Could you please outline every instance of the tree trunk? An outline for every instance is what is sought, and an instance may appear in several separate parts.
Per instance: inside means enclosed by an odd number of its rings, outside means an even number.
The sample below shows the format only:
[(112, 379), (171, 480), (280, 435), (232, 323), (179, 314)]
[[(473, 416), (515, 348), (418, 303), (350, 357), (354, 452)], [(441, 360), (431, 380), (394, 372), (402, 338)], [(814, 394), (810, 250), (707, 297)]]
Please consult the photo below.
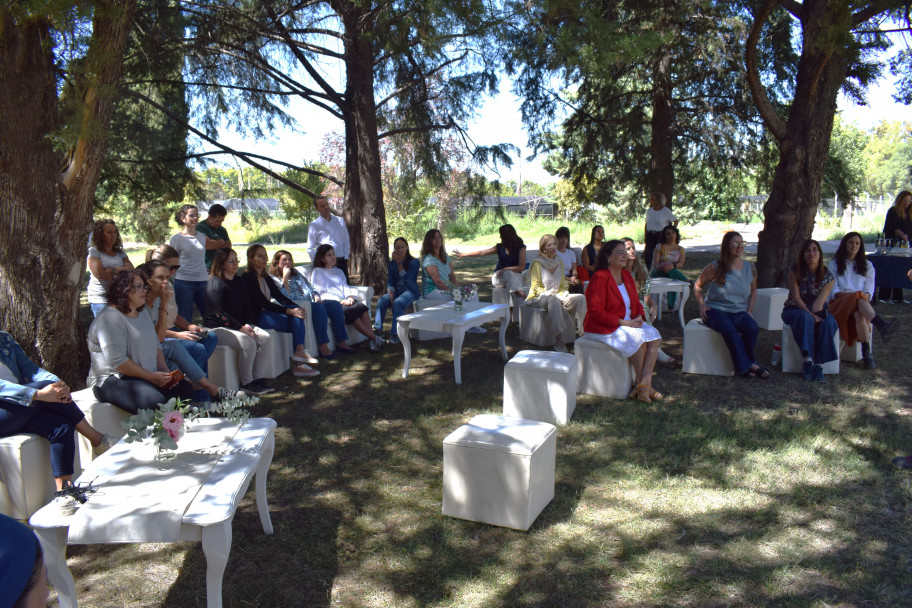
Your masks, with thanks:
[(67, 157), (53, 150), (51, 136), (63, 124), (58, 113), (57, 88), (49, 20), (0, 7), (0, 105), (0, 233), (5, 235), (0, 248), (0, 327), (12, 334), (29, 356), (73, 386), (83, 386), (88, 368), (88, 355), (83, 328), (79, 318), (79, 305), (86, 262), (86, 244), (91, 225), (93, 200), (105, 147), (103, 132), (110, 119), (113, 102), (112, 94), (121, 77), (123, 50), (135, 7), (134, 0), (96, 4), (92, 37), (85, 63), (86, 73), (80, 77), (82, 98), (74, 131), (79, 135), (76, 144)]
[(651, 172), (650, 179), (653, 191), (658, 191), (665, 195), (667, 207), (671, 208), (675, 182), (672, 153), (676, 142), (672, 131), (675, 118), (672, 102), (671, 55), (666, 49), (661, 49), (653, 62), (651, 141)]
[(832, 35), (833, 18), (826, 3), (805, 3), (808, 13), (803, 29), (802, 55), (798, 65), (795, 94), (782, 137), (777, 137), (780, 156), (769, 198), (764, 206), (764, 228), (760, 233), (757, 259), (759, 287), (783, 286), (787, 283), (788, 267), (796, 263), (802, 242), (811, 237), (819, 200), (820, 189), (826, 167), (838, 93), (846, 78), (844, 63), (847, 59), (832, 51), (833, 46), (826, 43), (823, 37)]
[(361, 284), (373, 286), (377, 294), (385, 291), (388, 254), (388, 242), (381, 176), (381, 165), (374, 94), (373, 62), (374, 58), (372, 38), (364, 33), (370, 31), (373, 26), (365, 7), (346, 2), (345, 11), (337, 11), (342, 17), (345, 29), (346, 83), (344, 114), (346, 149), (345, 199), (343, 212), (351, 239), (350, 263), (353, 271), (360, 274)]

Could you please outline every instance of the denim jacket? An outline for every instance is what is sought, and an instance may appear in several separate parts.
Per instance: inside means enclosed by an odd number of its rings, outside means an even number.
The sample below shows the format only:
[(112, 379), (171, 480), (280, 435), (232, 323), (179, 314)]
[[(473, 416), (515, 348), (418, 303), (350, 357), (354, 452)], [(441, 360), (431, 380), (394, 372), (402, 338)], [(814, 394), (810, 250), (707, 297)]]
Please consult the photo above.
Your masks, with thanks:
[(396, 297), (400, 296), (407, 291), (411, 293), (416, 299), (420, 297), (421, 293), (420, 289), (417, 283), (418, 274), (420, 269), (420, 261), (416, 258), (412, 258), (406, 268), (405, 276), (401, 277), (399, 273), (397, 262), (391, 260), (388, 264), (388, 274), (387, 289), (394, 292)]
[(8, 368), (17, 379), (19, 383), (13, 383), (0, 379), (0, 399), (13, 401), (25, 406), (29, 406), (37, 390), (23, 385), (27, 383), (45, 380), (58, 381), (58, 377), (40, 367), (29, 359), (25, 353), (9, 333), (0, 331), (0, 362)]

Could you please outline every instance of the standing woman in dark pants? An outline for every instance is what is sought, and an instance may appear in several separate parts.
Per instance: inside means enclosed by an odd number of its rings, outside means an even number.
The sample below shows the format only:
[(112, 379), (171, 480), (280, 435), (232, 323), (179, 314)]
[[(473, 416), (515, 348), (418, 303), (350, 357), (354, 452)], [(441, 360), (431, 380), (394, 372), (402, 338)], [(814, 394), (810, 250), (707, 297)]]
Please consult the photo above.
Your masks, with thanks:
[[(912, 201), (912, 192), (902, 191), (897, 196), (892, 207), (887, 212), (883, 231), (887, 239), (906, 241), (912, 240)], [(881, 301), (887, 303), (904, 303), (902, 288), (881, 287), (879, 296)]]
[(0, 437), (6, 437), (21, 433), (31, 433), (46, 438), (51, 444), (50, 459), (57, 492), (77, 496), (71, 482), (74, 471), (73, 463), (75, 452), (74, 429), (89, 439), (94, 447), (109, 446), (117, 442), (117, 438), (101, 434), (86, 421), (83, 413), (71, 399), (69, 387), (57, 377), (31, 361), (10, 334), (0, 331)]
[(664, 194), (657, 192), (652, 192), (649, 199), (650, 207), (647, 211), (644, 232), (645, 247), (644, 252), (644, 259), (647, 269), (652, 269), (652, 260), (655, 248), (660, 243), (662, 232), (666, 226), (678, 227), (678, 218), (665, 206), (666, 200)]

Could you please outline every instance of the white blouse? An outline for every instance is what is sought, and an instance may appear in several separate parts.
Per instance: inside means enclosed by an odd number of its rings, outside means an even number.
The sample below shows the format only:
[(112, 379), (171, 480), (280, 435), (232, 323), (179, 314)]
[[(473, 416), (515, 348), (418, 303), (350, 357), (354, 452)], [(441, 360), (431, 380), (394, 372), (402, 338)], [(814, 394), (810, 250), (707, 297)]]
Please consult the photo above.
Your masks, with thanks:
[(858, 292), (867, 293), (873, 302), (875, 283), (875, 270), (873, 264), (867, 260), (867, 272), (863, 275), (858, 274), (855, 270), (855, 261), (847, 261), (845, 272), (841, 275), (837, 273), (837, 266), (835, 260), (831, 260), (827, 266), (828, 270), (832, 273), (836, 280), (830, 294), (830, 300), (838, 293), (843, 292), (853, 293)]
[(311, 279), (312, 283), (323, 299), (340, 301), (350, 297), (357, 299), (357, 293), (348, 285), (344, 274), (340, 269), (336, 268), (329, 269), (323, 268), (314, 268)]

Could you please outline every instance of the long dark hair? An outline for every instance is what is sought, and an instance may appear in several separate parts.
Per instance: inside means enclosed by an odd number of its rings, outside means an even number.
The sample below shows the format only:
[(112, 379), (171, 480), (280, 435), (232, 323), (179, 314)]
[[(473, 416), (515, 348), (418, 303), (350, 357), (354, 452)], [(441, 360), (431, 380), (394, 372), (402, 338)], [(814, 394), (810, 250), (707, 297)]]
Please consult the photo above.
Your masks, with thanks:
[(103, 237), (104, 227), (107, 225), (113, 225), (117, 231), (117, 238), (112, 248), (115, 253), (123, 253), (124, 250), (120, 233), (117, 229), (116, 224), (113, 219), (102, 219), (95, 222), (91, 238), (92, 244), (97, 250), (101, 251), (103, 247), (104, 241)]
[(624, 245), (623, 240), (613, 239), (606, 242), (604, 242), (602, 247), (598, 254), (596, 264), (596, 271), (605, 269), (608, 270), (610, 258), (615, 248), (619, 245)]
[(905, 209), (901, 204), (901, 200), (906, 196), (912, 196), (912, 192), (905, 190), (899, 193), (896, 197), (894, 201), (893, 207), (900, 219), (908, 219), (912, 213), (912, 207)]
[(403, 267), (407, 267), (414, 258), (410, 253), (408, 241), (402, 237), (397, 237), (394, 241), (394, 245), (401, 241), (405, 244), (406, 250), (405, 257), (403, 261)]
[(420, 254), (422, 259), (429, 254), (434, 255), (432, 251), (432, 241), (435, 235), (440, 234), (442, 243), (440, 253), (440, 257), (436, 256), (441, 262), (446, 263), (448, 262), (448, 258), (443, 241), (442, 233), (436, 229), (431, 229), (426, 232), (423, 240)]
[(175, 214), (175, 220), (178, 225), (183, 226), (185, 225), (184, 221), (187, 214), (191, 209), (198, 209), (197, 205), (188, 204), (184, 204)]
[(237, 255), (235, 251), (231, 248), (223, 248), (218, 250), (217, 250), (214, 256), (210, 272), (210, 276), (225, 280), (224, 279), (224, 270), (223, 270), (225, 263), (229, 256), (233, 253)]
[(855, 272), (860, 275), (866, 275), (868, 267), (864, 246), (864, 240), (858, 232), (849, 232), (843, 237), (835, 254), (834, 259), (836, 263), (837, 271), (837, 275), (842, 275), (846, 272), (847, 252), (847, 241), (853, 237), (857, 237), (861, 243), (859, 250), (855, 257), (854, 266)]
[(723, 237), (721, 246), (719, 259), (715, 261), (716, 267), (716, 271), (711, 280), (724, 287), (726, 280), (726, 275), (731, 271), (733, 262), (735, 257), (731, 252), (731, 241), (736, 237), (741, 237), (743, 243), (743, 236), (739, 233), (735, 231), (731, 231), (726, 233)]
[[(132, 289), (134, 277), (138, 276), (142, 278), (144, 284), (148, 285), (148, 277), (145, 272), (139, 269), (125, 270), (116, 273), (110, 283), (106, 292), (106, 296), (108, 304), (113, 306), (123, 314), (128, 314), (131, 310), (129, 299), (130, 290)], [(142, 311), (145, 305), (141, 305), (137, 310)]]
[(333, 246), (329, 244), (321, 244), (317, 249), (315, 253), (313, 258), (314, 268), (326, 268), (324, 259), (326, 255), (330, 250), (334, 250)]
[[(246, 252), (247, 264), (246, 272), (252, 273), (258, 276), (257, 272), (254, 267), (251, 261), (255, 254), (258, 249), (263, 249), (265, 253), (266, 250), (264, 246), (260, 244), (253, 244), (248, 247)], [(263, 272), (263, 278), (268, 274), (268, 264), (267, 267)]]
[(599, 225), (595, 225), (592, 229), (589, 244), (594, 246), (595, 240), (595, 233), (597, 229), (601, 228), (603, 232), (603, 237), (604, 235), (604, 230), (603, 226)]
[(274, 255), (268, 270), (269, 273), (281, 279), (282, 277), (282, 273), (278, 268), (278, 264), (282, 255), (288, 255), (292, 263), (291, 267), (293, 274), (300, 274), (294, 266), (293, 254), (286, 250), (278, 250)]
[(819, 243), (813, 239), (807, 239), (802, 245), (798, 254), (797, 269), (799, 278), (806, 276), (811, 272), (804, 259), (804, 255), (811, 245), (816, 245), (819, 253), (819, 260), (815, 274), (815, 278), (818, 282), (822, 280), (826, 273), (826, 268), (823, 262), (823, 254)]
[(501, 243), (511, 254), (519, 251), (524, 244), (522, 239), (518, 235), (514, 227), (510, 224), (504, 224), (499, 229), (499, 234), (501, 239)]

